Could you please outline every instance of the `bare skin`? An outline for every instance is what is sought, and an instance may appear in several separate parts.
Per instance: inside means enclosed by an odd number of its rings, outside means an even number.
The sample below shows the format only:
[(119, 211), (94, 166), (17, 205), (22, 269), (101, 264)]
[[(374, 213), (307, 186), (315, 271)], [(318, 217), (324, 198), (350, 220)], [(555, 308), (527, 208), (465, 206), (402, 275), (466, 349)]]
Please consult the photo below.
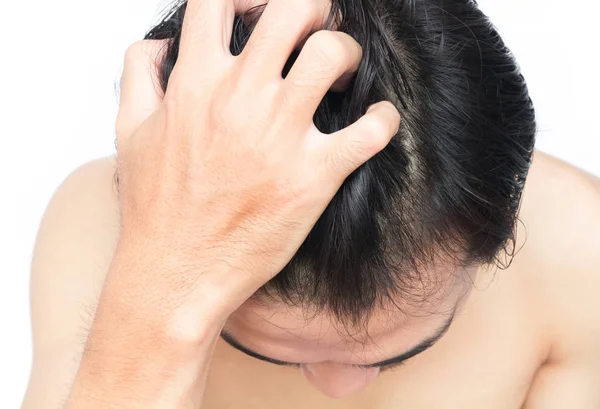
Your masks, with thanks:
[[(23, 408), (55, 408), (69, 399), (70, 407), (150, 407), (157, 389), (164, 408), (184, 407), (199, 395), (205, 408), (431, 408), (597, 408), (600, 404), (600, 310), (595, 294), (600, 282), (600, 182), (595, 178), (538, 151), (525, 189), (517, 247), (521, 249), (508, 270), (471, 272), (475, 283), (467, 288), (459, 282), (449, 285), (439, 304), (429, 306), (437, 313), (386, 322), (382, 311), (371, 327), (377, 342), (363, 351), (341, 343), (326, 316), (307, 322), (299, 311), (281, 306), (259, 306), (244, 300), (281, 264), (292, 247), (280, 248), (278, 243), (267, 243), (274, 256), (268, 260), (245, 259), (246, 264), (260, 266), (245, 278), (236, 277), (237, 286), (213, 285), (229, 270), (218, 270), (218, 275), (207, 274), (200, 289), (205, 298), (188, 289), (165, 300), (164, 293), (182, 289), (182, 281), (167, 281), (155, 288), (150, 278), (166, 279), (165, 273), (182, 264), (163, 262), (185, 243), (185, 272), (190, 271), (189, 249), (201, 249), (202, 234), (175, 237), (190, 224), (167, 217), (159, 223), (138, 225), (134, 214), (151, 211), (136, 205), (146, 192), (137, 186), (152, 187), (154, 166), (134, 169), (135, 161), (123, 160), (127, 153), (119, 152), (126, 196), (118, 199), (113, 182), (115, 157), (92, 162), (74, 172), (58, 190), (49, 206), (38, 235), (32, 270), (32, 316), (34, 336), (34, 366)], [(435, 346), (405, 362), (402, 367), (387, 371), (347, 367), (352, 364), (377, 362), (405, 351), (441, 324), (450, 307), (461, 304), (452, 326)], [(150, 109), (134, 99), (126, 86), (121, 111), (120, 146), (131, 152), (131, 137), (140, 123), (152, 131), (152, 118), (144, 123)], [(302, 362), (302, 369), (285, 368), (258, 361), (232, 348), (216, 336), (223, 327), (252, 350), (279, 360)], [(337, 70), (350, 70), (356, 65), (351, 42), (338, 42), (347, 58)], [(220, 237), (215, 247), (236, 251), (235, 244)], [(236, 214), (209, 214), (224, 223), (236, 218)], [(344, 172), (368, 156), (347, 158)], [(164, 251), (167, 236), (181, 245)], [(310, 222), (298, 223), (291, 235), (310, 226)], [(379, 108), (380, 123), (393, 120)], [(140, 220), (154, 220), (163, 213), (158, 211)], [(127, 175), (147, 184), (131, 184)], [(168, 328), (169, 342), (160, 336)], [(87, 339), (88, 353), (80, 358)], [(203, 53), (215, 52), (216, 48), (204, 48)], [(260, 230), (253, 240), (259, 244)], [(168, 195), (170, 209), (174, 198)]]
[[(518, 241), (523, 247), (507, 270), (497, 272), (491, 283), (489, 274), (471, 293), (462, 312), (447, 334), (437, 345), (398, 368), (382, 374), (367, 388), (346, 398), (333, 400), (322, 394), (301, 376), (299, 369), (280, 367), (251, 358), (220, 340), (217, 344), (206, 391), (205, 408), (377, 408), (471, 408), (512, 409), (597, 408), (600, 401), (600, 306), (595, 294), (600, 285), (599, 237), (597, 233), (600, 226), (600, 180), (542, 152), (536, 151), (532, 168), (526, 185), (520, 218)], [(113, 183), (115, 158), (106, 158), (89, 163), (75, 171), (60, 187), (50, 203), (38, 235), (32, 274), (32, 311), (34, 342), (34, 366), (23, 408), (56, 408), (65, 398), (75, 374), (97, 300), (118, 239), (118, 204)]]

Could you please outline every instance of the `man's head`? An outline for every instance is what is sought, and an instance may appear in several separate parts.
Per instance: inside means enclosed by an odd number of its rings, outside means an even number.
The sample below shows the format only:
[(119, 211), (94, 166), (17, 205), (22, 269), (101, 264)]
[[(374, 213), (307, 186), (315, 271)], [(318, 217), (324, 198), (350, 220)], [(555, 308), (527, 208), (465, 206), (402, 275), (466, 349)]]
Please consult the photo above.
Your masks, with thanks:
[[(332, 133), (356, 121), (372, 103), (385, 99), (394, 102), (403, 118), (399, 132), (385, 149), (348, 177), (294, 257), (282, 271), (230, 317), (224, 332), (225, 340), (255, 356), (302, 364), (304, 375), (329, 396), (342, 396), (364, 386), (378, 374), (377, 363), (400, 355), (399, 360), (424, 349), (446, 330), (457, 307), (469, 292), (471, 280), (478, 268), (502, 264), (501, 253), (512, 255), (519, 202), (532, 155), (536, 128), (533, 106), (518, 66), (491, 23), (472, 0), (333, 0), (329, 23), (354, 37), (363, 48), (363, 60), (355, 79), (344, 92), (329, 92), (314, 115), (315, 126), (325, 133)], [(159, 70), (164, 90), (176, 60), (185, 6), (184, 2), (148, 33), (147, 39), (172, 38)], [(258, 8), (235, 20), (231, 48), (233, 55), (240, 54), (262, 9)], [(294, 52), (282, 74), (284, 79), (299, 53)]]
[[(288, 303), (273, 300), (266, 303), (259, 298), (249, 300), (230, 316), (222, 331), (222, 338), (233, 347), (252, 357), (281, 366), (297, 367), (310, 383), (327, 396), (334, 398), (345, 397), (369, 385), (380, 373), (397, 368), (407, 360), (427, 350), (437, 344), (451, 327), (457, 314), (463, 306), (472, 287), (471, 282), (449, 270), (440, 269), (436, 272), (444, 279), (444, 284), (437, 283), (435, 293), (431, 293), (419, 303), (410, 303), (400, 299), (373, 309), (367, 321), (358, 326), (352, 326), (327, 312), (320, 312)], [(468, 276), (476, 271), (464, 271)]]

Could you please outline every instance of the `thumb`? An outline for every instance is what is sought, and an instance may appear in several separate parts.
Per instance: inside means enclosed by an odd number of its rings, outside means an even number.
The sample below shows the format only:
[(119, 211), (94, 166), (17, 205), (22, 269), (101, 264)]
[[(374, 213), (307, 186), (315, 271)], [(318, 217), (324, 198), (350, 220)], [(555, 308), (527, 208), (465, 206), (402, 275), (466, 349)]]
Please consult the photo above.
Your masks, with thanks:
[(326, 170), (336, 172), (344, 179), (387, 146), (393, 137), (398, 133), (400, 124), (400, 114), (394, 105), (387, 101), (381, 101), (371, 106), (363, 116), (351, 125), (335, 133), (328, 135), (326, 145), (326, 162), (331, 169)]
[(158, 66), (166, 50), (168, 40), (143, 40), (133, 44), (126, 50), (123, 72), (120, 85), (120, 101), (116, 124), (117, 143), (129, 138), (139, 127), (159, 106), (163, 98), (164, 94), (161, 88), (158, 75)]

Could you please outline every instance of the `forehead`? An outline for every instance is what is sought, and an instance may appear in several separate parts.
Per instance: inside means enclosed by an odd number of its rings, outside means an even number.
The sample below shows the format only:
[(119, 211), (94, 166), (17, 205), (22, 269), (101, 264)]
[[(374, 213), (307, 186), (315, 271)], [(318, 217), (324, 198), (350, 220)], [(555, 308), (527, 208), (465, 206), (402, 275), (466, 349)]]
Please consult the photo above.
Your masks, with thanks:
[(254, 347), (262, 351), (281, 346), (283, 350), (311, 350), (316, 351), (320, 349), (339, 350), (347, 350), (348, 346), (377, 347), (390, 343), (398, 346), (400, 338), (402, 344), (410, 346), (421, 341), (446, 322), (454, 310), (466, 297), (470, 290), (467, 280), (448, 280), (446, 284), (440, 285), (435, 294), (431, 294), (420, 303), (407, 303), (402, 300), (395, 300), (374, 310), (365, 325), (359, 328), (352, 328), (340, 322), (327, 313), (318, 313), (280, 302), (270, 303), (249, 300), (231, 315), (224, 328), (229, 333), (248, 347)]

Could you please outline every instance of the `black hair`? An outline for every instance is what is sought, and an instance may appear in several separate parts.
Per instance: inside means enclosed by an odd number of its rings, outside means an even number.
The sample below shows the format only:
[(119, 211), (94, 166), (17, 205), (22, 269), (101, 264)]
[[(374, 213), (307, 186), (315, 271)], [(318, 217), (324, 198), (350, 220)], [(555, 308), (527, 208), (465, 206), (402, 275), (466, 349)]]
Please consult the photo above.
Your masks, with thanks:
[[(328, 92), (314, 116), (314, 123), (323, 133), (332, 133), (351, 124), (364, 114), (369, 105), (382, 100), (393, 101), (401, 114), (401, 127), (388, 146), (347, 178), (298, 251), (285, 268), (255, 294), (254, 298), (277, 300), (330, 313), (341, 322), (362, 323), (377, 306), (394, 299), (414, 298), (417, 286), (433, 263), (442, 257), (461, 267), (482, 265), (506, 268), (510, 263), (501, 260), (514, 257), (516, 226), (523, 187), (532, 159), (536, 130), (535, 114), (525, 81), (513, 56), (490, 21), (474, 0), (333, 0), (327, 28), (336, 21), (339, 30), (350, 34), (363, 48), (363, 59), (358, 72), (349, 88), (343, 92)], [(159, 64), (159, 77), (164, 91), (177, 59), (186, 2), (180, 2), (146, 35), (145, 39), (169, 39), (166, 54)], [(243, 16), (236, 16), (230, 48), (233, 55), (238, 55), (245, 45), (262, 10), (261, 5)], [(296, 50), (290, 57), (282, 74), (284, 78), (298, 55)]]

